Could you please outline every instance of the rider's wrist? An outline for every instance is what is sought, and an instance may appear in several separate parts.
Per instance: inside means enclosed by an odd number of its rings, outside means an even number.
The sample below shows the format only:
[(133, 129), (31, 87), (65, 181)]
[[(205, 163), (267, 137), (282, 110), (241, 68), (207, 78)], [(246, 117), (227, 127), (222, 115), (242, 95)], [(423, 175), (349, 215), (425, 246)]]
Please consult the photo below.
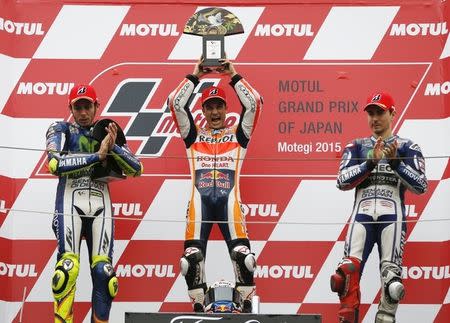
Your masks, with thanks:
[(241, 75), (236, 73), (235, 75), (231, 77), (230, 85), (233, 86), (243, 78)]
[(190, 81), (194, 83), (195, 86), (198, 85), (199, 81), (199, 77), (197, 75), (193, 74), (190, 74), (186, 75), (186, 78), (190, 80)]

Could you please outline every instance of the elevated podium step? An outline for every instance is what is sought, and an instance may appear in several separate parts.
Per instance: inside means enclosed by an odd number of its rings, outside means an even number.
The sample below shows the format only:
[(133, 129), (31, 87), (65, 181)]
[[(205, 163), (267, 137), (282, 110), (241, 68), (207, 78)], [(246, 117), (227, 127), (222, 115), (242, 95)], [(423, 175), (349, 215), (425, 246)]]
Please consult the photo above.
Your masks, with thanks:
[(181, 323), (214, 322), (237, 323), (244, 323), (248, 322), (255, 323), (322, 323), (321, 315), (317, 314), (237, 314), (214, 314), (180, 313), (125, 313), (125, 323)]

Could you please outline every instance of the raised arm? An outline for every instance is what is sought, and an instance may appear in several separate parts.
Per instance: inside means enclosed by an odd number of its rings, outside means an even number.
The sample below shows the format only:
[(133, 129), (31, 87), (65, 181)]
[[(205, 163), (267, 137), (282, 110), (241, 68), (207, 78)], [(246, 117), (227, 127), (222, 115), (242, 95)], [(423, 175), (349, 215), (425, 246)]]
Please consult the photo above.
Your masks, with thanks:
[(197, 132), (195, 124), (191, 113), (189, 107), (190, 98), (196, 86), (198, 85), (199, 81), (200, 72), (196, 73), (199, 69), (199, 61), (194, 69), (194, 73), (186, 76), (177, 87), (169, 96), (167, 100), (167, 104), (170, 110), (182, 138), (185, 142), (186, 147), (190, 147), (195, 140)]
[(242, 107), (242, 110), (236, 135), (239, 142), (244, 148), (246, 148), (257, 123), (263, 104), (263, 100), (259, 93), (239, 74), (237, 72), (232, 62), (227, 59), (222, 61), (222, 67), (221, 71), (230, 75), (231, 79), (230, 84), (234, 89), (238, 97)]

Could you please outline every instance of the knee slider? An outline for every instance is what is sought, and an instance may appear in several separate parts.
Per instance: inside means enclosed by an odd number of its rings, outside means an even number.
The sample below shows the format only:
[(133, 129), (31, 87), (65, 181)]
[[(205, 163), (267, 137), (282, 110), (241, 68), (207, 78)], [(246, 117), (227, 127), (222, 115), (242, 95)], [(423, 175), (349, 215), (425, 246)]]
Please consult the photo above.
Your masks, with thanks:
[(405, 293), (403, 283), (402, 285), (401, 273), (402, 269), (394, 263), (384, 262), (381, 267), (381, 278), (383, 286), (382, 287), (384, 290), (384, 294), (388, 302), (394, 304), (399, 302), (403, 298)]
[(253, 274), (256, 268), (256, 258), (254, 254), (250, 250), (247, 246), (243, 245), (239, 245), (234, 247), (230, 255), (234, 265), (237, 278), (238, 283), (253, 284)]
[(337, 292), (340, 296), (345, 296), (348, 292), (350, 287), (354, 285), (359, 285), (360, 262), (357, 258), (349, 257), (343, 259), (339, 264), (335, 274), (331, 276), (330, 283), (331, 289), (333, 292)]
[(396, 323), (395, 316), (389, 313), (388, 313), (380, 311), (376, 312), (375, 323)]
[(94, 284), (99, 285), (105, 285), (107, 289), (109, 295), (113, 298), (117, 295), (118, 291), (118, 279), (112, 266), (108, 258), (101, 256), (101, 259), (94, 259), (92, 266), (92, 275)]
[(55, 299), (59, 300), (65, 297), (75, 285), (78, 276), (79, 270), (79, 259), (77, 254), (71, 253), (64, 253), (61, 258), (56, 264), (54, 273), (52, 279), (52, 289)]
[(195, 247), (189, 247), (185, 249), (185, 250), (180, 260), (180, 270), (182, 275), (185, 276), (188, 287), (190, 289), (194, 288), (203, 283), (203, 274), (204, 260), (204, 256), (202, 252), (199, 248)]

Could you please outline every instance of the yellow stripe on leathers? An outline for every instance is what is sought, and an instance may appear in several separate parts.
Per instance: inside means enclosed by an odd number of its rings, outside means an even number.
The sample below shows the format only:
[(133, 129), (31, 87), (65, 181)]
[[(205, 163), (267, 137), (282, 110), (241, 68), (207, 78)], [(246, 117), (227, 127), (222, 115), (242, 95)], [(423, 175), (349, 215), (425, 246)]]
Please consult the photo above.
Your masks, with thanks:
[[(244, 223), (244, 219), (243, 216), (242, 211), (239, 204), (239, 175), (238, 170), (240, 165), (238, 167), (238, 164), (235, 170), (235, 180), (234, 178), (235, 186), (234, 192), (235, 194), (235, 198), (233, 211), (233, 215), (234, 227), (236, 234), (237, 238), (247, 238), (247, 235)], [(241, 148), (239, 147), (237, 151), (237, 153), (236, 160), (240, 163), (240, 156)]]
[[(191, 192), (191, 196), (188, 208), (186, 231), (185, 232), (185, 240), (190, 240), (194, 239), (196, 225), (195, 220), (194, 194), (195, 192), (195, 172), (192, 172), (192, 180), (191, 185), (192, 183)], [(191, 156), (190, 161), (192, 164), (191, 166), (193, 170), (194, 168), (194, 152), (192, 148), (189, 149)]]
[(73, 305), (75, 294), (76, 286), (75, 288), (75, 284), (71, 289), (67, 295), (58, 301), (54, 300), (54, 307), (55, 323), (72, 323), (73, 321)]

